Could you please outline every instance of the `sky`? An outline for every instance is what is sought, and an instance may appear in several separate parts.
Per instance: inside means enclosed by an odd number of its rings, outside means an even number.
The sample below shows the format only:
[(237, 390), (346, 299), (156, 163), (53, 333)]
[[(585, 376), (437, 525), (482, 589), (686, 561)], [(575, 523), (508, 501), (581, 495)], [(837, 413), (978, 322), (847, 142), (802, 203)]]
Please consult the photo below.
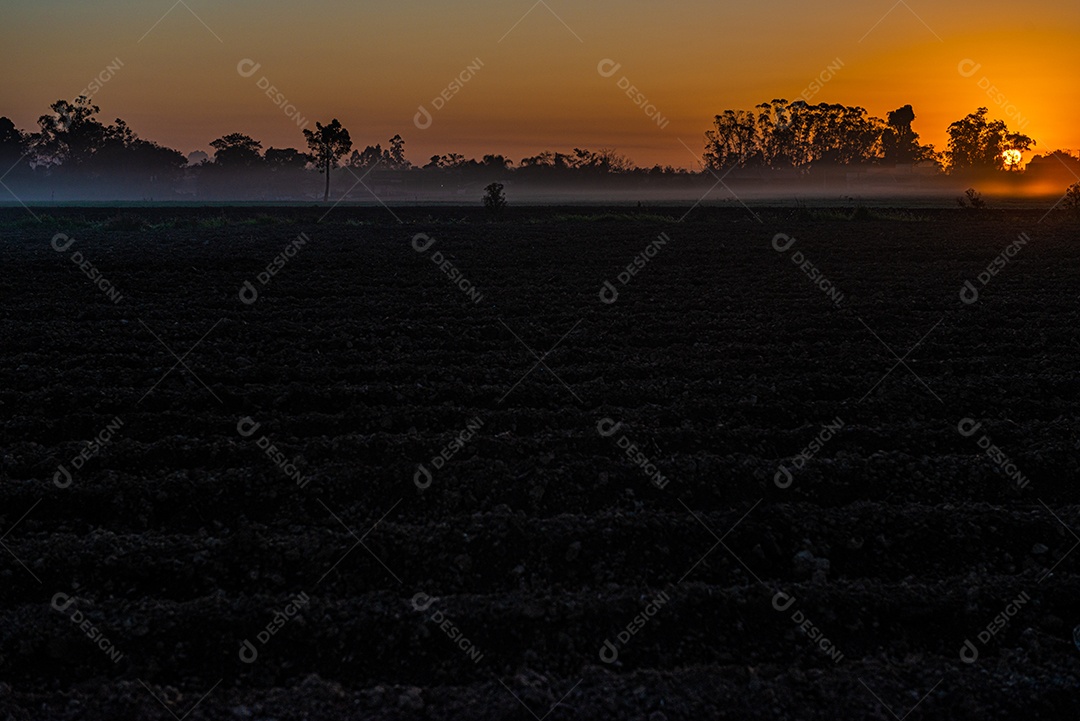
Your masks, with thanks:
[(52, 102), (90, 89), (105, 121), (121, 117), (141, 136), (188, 153), (229, 132), (245, 132), (269, 147), (305, 147), (298, 124), (339, 118), (360, 148), (402, 135), (409, 160), (422, 165), (431, 155), (456, 152), (471, 158), (498, 152), (515, 160), (547, 150), (614, 148), (640, 165), (697, 166), (712, 117), (726, 109), (747, 108), (775, 98), (860, 105), (879, 117), (907, 103), (914, 107), (920, 140), (944, 149), (948, 124), (981, 107), (1037, 140), (1036, 152), (1080, 148), (1079, 42), (1080, 3), (1043, 0), (943, 4), (929, 0), (845, 0), (828, 4), (791, 0), (763, 0), (742, 4), (711, 1), (605, 0), (465, 0), (453, 4), (414, 0), (211, 1), (207, 0), (4, 0), (0, 53), (8, 70), (0, 79), (0, 113), (29, 131)]

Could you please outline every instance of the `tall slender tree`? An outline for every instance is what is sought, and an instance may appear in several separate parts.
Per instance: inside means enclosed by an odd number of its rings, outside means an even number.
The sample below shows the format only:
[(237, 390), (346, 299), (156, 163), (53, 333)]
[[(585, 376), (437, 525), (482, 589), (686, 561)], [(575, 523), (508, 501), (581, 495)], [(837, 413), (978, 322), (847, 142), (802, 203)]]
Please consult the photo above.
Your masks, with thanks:
[(341, 158), (352, 149), (352, 142), (348, 132), (335, 117), (326, 127), (317, 121), (315, 131), (305, 128), (303, 132), (314, 163), (326, 176), (324, 202), (329, 200), (331, 170), (337, 167)]

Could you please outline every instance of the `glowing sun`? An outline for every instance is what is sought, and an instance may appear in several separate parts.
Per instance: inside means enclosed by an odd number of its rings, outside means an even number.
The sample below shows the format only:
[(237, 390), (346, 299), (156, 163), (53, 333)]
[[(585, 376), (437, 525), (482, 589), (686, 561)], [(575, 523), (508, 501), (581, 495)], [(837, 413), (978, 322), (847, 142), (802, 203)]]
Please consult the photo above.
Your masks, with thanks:
[(1022, 161), (1022, 154), (1020, 150), (1014, 149), (1008, 149), (1003, 152), (1002, 155), (1004, 162), (1005, 168), (1012, 168), (1018, 166)]

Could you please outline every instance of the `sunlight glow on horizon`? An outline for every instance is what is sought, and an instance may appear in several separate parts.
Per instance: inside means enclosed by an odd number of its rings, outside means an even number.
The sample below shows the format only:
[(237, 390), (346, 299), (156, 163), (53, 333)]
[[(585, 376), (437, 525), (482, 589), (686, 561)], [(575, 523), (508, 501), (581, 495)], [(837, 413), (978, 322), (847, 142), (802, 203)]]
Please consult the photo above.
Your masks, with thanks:
[[(723, 8), (702, 0), (690, 0), (676, 10), (640, 0), (600, 0), (585, 7), (554, 0), (541, 4), (476, 0), (450, 8), (416, 0), (378, 0), (361, 7), (339, 0), (303, 7), (277, 0), (216, 6), (204, 0), (179, 4), (149, 2), (132, 7), (110, 0), (91, 5), (69, 1), (11, 2), (0, 38), (13, 71), (0, 81), (1, 113), (29, 132), (55, 99), (71, 99), (118, 59), (122, 64), (93, 95), (105, 122), (121, 117), (141, 136), (188, 153), (229, 132), (244, 132), (270, 147), (304, 147), (297, 117), (313, 122), (340, 118), (360, 148), (403, 135), (409, 160), (422, 165), (431, 155), (455, 152), (471, 157), (500, 152), (516, 161), (544, 150), (613, 147), (640, 165), (696, 166), (713, 116), (727, 109), (747, 109), (774, 98), (860, 105), (879, 118), (908, 103), (914, 107), (920, 141), (944, 150), (947, 126), (981, 106), (1039, 143), (1027, 157), (1057, 149), (1080, 150), (1080, 104), (1071, 70), (1080, 66), (1080, 51), (1068, 29), (1080, 23), (1080, 7), (1035, 0), (1019, 20), (1003, 0), (986, 1), (975, 18), (967, 7), (938, 7), (927, 2), (835, 3), (829, 13), (787, 0), (751, 7)], [(478, 58), (483, 66), (455, 90), (447, 89)], [(419, 129), (413, 119), (422, 105), (432, 112), (431, 127)], [(251, 77), (242, 77), (236, 65), (247, 58), (260, 66)], [(620, 67), (610, 78), (598, 73), (598, 63), (608, 59)], [(668, 123), (662, 128), (643, 109), (652, 108)], [(259, 84), (264, 80), (281, 95), (271, 99)]]

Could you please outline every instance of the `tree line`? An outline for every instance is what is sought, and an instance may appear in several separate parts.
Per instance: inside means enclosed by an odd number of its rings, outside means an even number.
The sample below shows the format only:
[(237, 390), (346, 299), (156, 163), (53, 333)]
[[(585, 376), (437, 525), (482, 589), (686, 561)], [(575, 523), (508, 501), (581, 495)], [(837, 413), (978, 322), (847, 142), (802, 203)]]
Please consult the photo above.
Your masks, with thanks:
[[(838, 165), (884, 165), (889, 166), (930, 163), (947, 172), (975, 170), (1005, 170), (1007, 151), (1026, 152), (1036, 144), (1032, 138), (1009, 130), (1004, 120), (988, 120), (988, 109), (983, 107), (950, 125), (947, 130), (948, 144), (944, 151), (937, 151), (932, 144), (921, 144), (912, 124), (916, 116), (910, 104), (888, 112), (885, 120), (869, 115), (863, 107), (824, 103), (813, 105), (801, 100), (790, 103), (782, 98), (756, 105), (754, 110), (726, 110), (715, 117), (712, 129), (706, 132), (705, 165), (713, 170), (748, 167), (808, 169), (817, 164)], [(1020, 170), (1018, 162), (1011, 169)]]
[[(311, 186), (314, 171), (322, 174), (322, 197), (329, 200), (334, 169), (345, 167), (358, 177), (371, 170), (406, 171), (530, 179), (597, 178), (611, 176), (692, 176), (697, 174), (669, 166), (639, 167), (615, 149), (547, 151), (515, 161), (501, 154), (487, 154), (478, 159), (452, 153), (431, 156), (425, 164), (415, 166), (406, 156), (404, 139), (397, 134), (386, 143), (355, 148), (348, 130), (336, 119), (302, 131), (305, 148), (264, 148), (261, 142), (244, 133), (231, 133), (209, 142), (213, 157), (198, 151), (189, 155), (140, 137), (120, 118), (109, 124), (99, 119), (100, 108), (83, 96), (73, 101), (58, 100), (38, 120), (37, 132), (22, 132), (10, 119), (0, 116), (0, 160), (9, 185), (35, 180), (40, 187), (85, 187), (88, 182), (104, 181), (111, 188), (136, 190), (142, 197), (168, 197), (182, 180), (195, 181), (208, 195), (236, 193), (248, 184), (282, 196), (296, 195), (298, 187)], [(1006, 164), (1010, 151), (1024, 153), (1035, 145), (1034, 139), (1009, 129), (1004, 121), (989, 119), (987, 108), (980, 108), (948, 126), (948, 145), (942, 152), (921, 143), (912, 126), (916, 116), (910, 104), (889, 112), (884, 120), (869, 115), (863, 107), (776, 99), (749, 110), (726, 110), (714, 117), (713, 127), (706, 132), (702, 169), (715, 172), (739, 168), (786, 169), (809, 173), (816, 166), (890, 166), (928, 164), (943, 172), (1020, 170), (1020, 163)]]

